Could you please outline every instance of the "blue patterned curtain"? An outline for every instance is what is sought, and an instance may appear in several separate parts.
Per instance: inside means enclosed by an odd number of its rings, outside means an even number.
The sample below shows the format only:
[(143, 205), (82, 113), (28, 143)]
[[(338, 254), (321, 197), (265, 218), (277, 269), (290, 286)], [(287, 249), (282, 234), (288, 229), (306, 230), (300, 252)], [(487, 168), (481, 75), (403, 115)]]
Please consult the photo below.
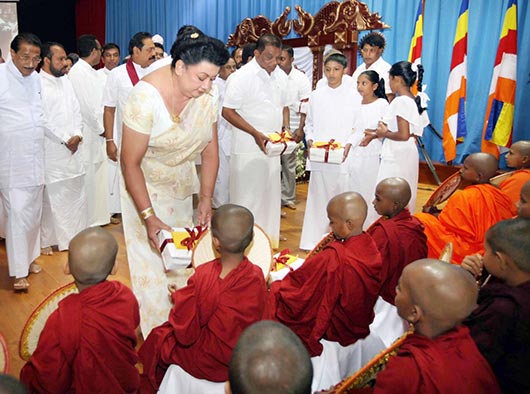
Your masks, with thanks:
[[(281, 14), (286, 6), (291, 6), (290, 19), (296, 19), (294, 6), (298, 4), (305, 10), (314, 14), (327, 2), (312, 0), (224, 0), (107, 0), (106, 41), (119, 44), (125, 53), (129, 38), (138, 31), (147, 31), (163, 35), (167, 53), (179, 27), (185, 24), (194, 24), (206, 33), (225, 41), (243, 18), (263, 15), (273, 20)], [(467, 113), (468, 135), (465, 142), (459, 145), (457, 161), (461, 161), (464, 155), (480, 150), (480, 144), (489, 88), (497, 45), (508, 0), (471, 0), (469, 8), (469, 27)], [(425, 0), (423, 51), (422, 58), (425, 69), (424, 83), (431, 99), (428, 111), (432, 123), (441, 133), (447, 83), (456, 24), (460, 4), (460, 0)], [(364, 0), (372, 12), (378, 12), (391, 29), (384, 31), (387, 41), (384, 57), (390, 64), (407, 58), (414, 24), (418, 0)], [(518, 63), (516, 109), (513, 140), (530, 139), (530, 84), (530, 8), (527, 0), (518, 0)], [(441, 142), (430, 132), (426, 130), (424, 139), (433, 160), (443, 162), (443, 151)]]

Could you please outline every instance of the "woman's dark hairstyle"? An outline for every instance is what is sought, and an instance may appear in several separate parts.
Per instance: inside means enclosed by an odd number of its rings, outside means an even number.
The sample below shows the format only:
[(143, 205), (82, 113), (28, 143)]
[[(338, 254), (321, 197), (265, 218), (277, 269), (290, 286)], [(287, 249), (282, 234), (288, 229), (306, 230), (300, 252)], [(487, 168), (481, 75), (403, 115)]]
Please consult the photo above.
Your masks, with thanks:
[(347, 67), (347, 60), (345, 56), (343, 54), (339, 53), (333, 53), (325, 58), (324, 63), (325, 66), (329, 61), (334, 61), (340, 64), (345, 68)]
[[(412, 70), (412, 63), (405, 61), (401, 61), (392, 65), (389, 71), (389, 75), (396, 77), (397, 76), (401, 76), (407, 86), (412, 87), (417, 80), (418, 93), (422, 91), (422, 83), (424, 70), (422, 65), (420, 64), (417, 65), (417, 72)], [(421, 100), (419, 96), (415, 96), (415, 100), (420, 114), (426, 109), (421, 106)]]
[(218, 39), (207, 36), (200, 30), (194, 26), (186, 25), (179, 29), (176, 40), (173, 44), (170, 52), (172, 57), (172, 61), (171, 65), (173, 69), (177, 61), (182, 60), (187, 65), (193, 65), (205, 61), (209, 62), (219, 67), (223, 66), (229, 59), (229, 53), (224, 44)]
[(388, 101), (388, 99), (385, 92), (385, 82), (383, 78), (380, 78), (379, 74), (375, 71), (371, 70), (368, 70), (363, 72), (359, 75), (364, 75), (369, 79), (371, 83), (377, 83), (378, 85), (377, 89), (374, 91), (374, 95), (378, 98), (382, 98)]
[(79, 55), (77, 53), (73, 52), (72, 52), (67, 55), (67, 59), (70, 59), (72, 61), (72, 65), (76, 64), (79, 59)]
[(10, 45), (10, 49), (12, 49), (16, 54), (20, 48), (20, 46), (22, 42), (41, 48), (42, 44), (40, 39), (35, 35), (31, 33), (20, 33), (11, 41)]
[(142, 49), (144, 45), (143, 40), (147, 39), (148, 38), (152, 38), (152, 35), (148, 32), (137, 32), (130, 40), (128, 46), (128, 52), (132, 57), (134, 47), (136, 47), (141, 50)]

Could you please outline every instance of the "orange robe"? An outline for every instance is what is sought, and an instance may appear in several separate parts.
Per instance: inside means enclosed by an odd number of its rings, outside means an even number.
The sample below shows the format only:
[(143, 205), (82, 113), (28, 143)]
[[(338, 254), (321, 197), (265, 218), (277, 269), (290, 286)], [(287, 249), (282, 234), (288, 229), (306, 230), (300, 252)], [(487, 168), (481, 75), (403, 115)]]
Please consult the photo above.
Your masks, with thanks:
[(220, 276), (222, 266), (219, 258), (198, 267), (194, 275), (189, 278), (187, 286), (178, 290), (172, 294), (173, 306), (167, 322), (153, 329), (146, 339), (140, 350), (140, 359), (144, 366), (142, 378), (142, 393), (156, 393), (169, 365), (177, 364), (194, 377), (215, 382), (223, 382), (228, 380), (228, 366), (234, 347), (243, 330), (253, 323), (262, 319), (268, 315), (268, 294), (263, 271), (246, 258), (222, 280)]
[(50, 315), (41, 334), (35, 351), (20, 373), (21, 382), (27, 387), (29, 393), (137, 393), (141, 380), (135, 365), (139, 359), (135, 348), (137, 339), (135, 330), (140, 320), (138, 303), (132, 291), (123, 284), (113, 281), (105, 281), (69, 296), (60, 302), (57, 310)]
[(494, 224), (501, 220), (513, 217), (515, 213), (513, 203), (507, 195), (495, 186), (487, 184), (469, 186), (450, 197), (447, 204), (438, 217), (425, 213), (418, 213), (414, 215), (422, 221), (425, 227), (425, 234), (427, 235), (428, 257), (438, 258), (447, 242), (453, 242), (453, 252), (452, 263), (460, 264), (465, 256), (477, 253), (484, 253), (483, 244), (486, 231)]
[(380, 287), (381, 255), (370, 235), (363, 233), (359, 235), (351, 237), (343, 242), (333, 241), (316, 255), (306, 260), (298, 270), (289, 273), (283, 280), (275, 282), (271, 285), (271, 294), (276, 320), (286, 325), (298, 335), (312, 356), (321, 355), (323, 348), (320, 339), (337, 342), (346, 347), (369, 334), (369, 326), (374, 317), (373, 309), (379, 293)]
[(507, 194), (515, 205), (520, 199), (520, 193), (523, 186), (526, 182), (530, 181), (530, 169), (520, 169), (522, 170), (517, 170), (511, 173), (509, 177), (500, 183), (499, 187), (503, 192)]
[(374, 223), (368, 228), (367, 233), (371, 235), (381, 254), (382, 260), (382, 267), (380, 296), (386, 301), (394, 305), (394, 301), (396, 293), (395, 289), (402, 272), (406, 265), (414, 261), (427, 257), (427, 240), (424, 230), (423, 224), (416, 218), (412, 216), (407, 208), (392, 218), (381, 218)]
[(408, 336), (400, 347), (396, 356), (391, 357), (384, 370), (377, 375), (373, 394), (408, 393), (434, 394), (451, 393), (468, 393), (497, 394), (500, 390), (494, 374), (486, 359), (481, 355), (469, 333), (468, 327), (460, 326), (433, 339), (415, 333)]

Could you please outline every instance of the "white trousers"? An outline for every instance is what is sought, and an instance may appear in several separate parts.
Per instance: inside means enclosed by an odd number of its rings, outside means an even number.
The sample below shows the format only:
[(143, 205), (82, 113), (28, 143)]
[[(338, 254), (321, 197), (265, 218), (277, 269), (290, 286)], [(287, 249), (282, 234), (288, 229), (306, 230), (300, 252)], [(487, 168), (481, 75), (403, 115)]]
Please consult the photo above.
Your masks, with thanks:
[(230, 156), (225, 155), (221, 149), (219, 149), (219, 166), (213, 195), (212, 204), (213, 208), (217, 208), (225, 204), (229, 203), (230, 199), (229, 189), (230, 185)]
[(120, 188), (120, 182), (123, 182), (120, 165), (119, 161), (115, 162), (107, 158), (108, 168), (109, 192), (109, 210), (111, 215), (118, 213), (121, 213)]
[(3, 217), (0, 221), (2, 228), (0, 233), (5, 235), (7, 256), (9, 271), (9, 276), (17, 278), (22, 278), (27, 277), (30, 264), (40, 255), (40, 227), (42, 211), (43, 191), (44, 185), (30, 187), (0, 189), (0, 198), (2, 206), (2, 213)]
[(41, 230), (41, 248), (57, 245), (59, 250), (67, 250), (70, 240), (81, 231), (88, 227), (87, 218), (87, 201), (85, 189), (85, 176), (81, 175), (74, 178), (52, 183), (46, 186), (44, 190), (43, 207)]
[(85, 165), (86, 174), (85, 179), (87, 200), (88, 204), (88, 223), (90, 227), (105, 225), (110, 222), (109, 197), (108, 165), (106, 159), (103, 161), (95, 164), (89, 163)]

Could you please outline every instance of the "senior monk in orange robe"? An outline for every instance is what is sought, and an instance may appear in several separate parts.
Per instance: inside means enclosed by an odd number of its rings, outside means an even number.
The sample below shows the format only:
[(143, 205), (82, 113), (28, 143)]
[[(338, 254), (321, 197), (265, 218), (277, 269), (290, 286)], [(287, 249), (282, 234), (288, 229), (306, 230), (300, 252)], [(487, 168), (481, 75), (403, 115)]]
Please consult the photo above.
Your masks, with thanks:
[(211, 225), (213, 245), (220, 254), (220, 258), (199, 266), (190, 278), (186, 287), (176, 290), (173, 286), (171, 296), (174, 306), (170, 312), (168, 322), (153, 329), (140, 350), (140, 358), (144, 366), (144, 372), (142, 376), (142, 393), (156, 392), (170, 364), (177, 364), (188, 373), (196, 378), (216, 382), (228, 381), (228, 367), (234, 346), (243, 330), (253, 323), (262, 319), (268, 314), (268, 293), (263, 272), (260, 268), (249, 261), (244, 255), (245, 248), (252, 242), (254, 221), (252, 214), (248, 209), (235, 205), (227, 204), (218, 208), (213, 215)]
[(20, 378), (30, 393), (136, 393), (140, 385), (140, 377), (135, 365), (139, 359), (135, 348), (137, 339), (135, 330), (140, 320), (138, 303), (131, 290), (119, 282), (105, 280), (108, 275), (116, 272), (115, 258), (118, 250), (117, 243), (110, 233), (98, 227), (94, 227), (83, 231), (74, 237), (69, 244), (67, 273), (71, 273), (79, 290), (79, 294), (70, 295), (60, 302), (57, 310), (50, 315), (40, 336), (36, 350), (21, 371)]
[(420, 393), (424, 394), (447, 393), (501, 393), (490, 365), (481, 354), (470, 335), (468, 328), (460, 324), (477, 306), (478, 288), (473, 277), (460, 267), (432, 259), (423, 259), (410, 264), (404, 269), (398, 285), (395, 302), (400, 316), (414, 326), (414, 333), (409, 335), (400, 347), (396, 356), (391, 357), (384, 370), (377, 375), (375, 386), (373, 390), (373, 394), (396, 393)]
[(382, 260), (381, 288), (380, 295), (384, 300), (393, 305), (395, 296), (395, 288), (404, 267), (408, 264), (419, 259), (427, 257), (427, 238), (424, 232), (424, 226), (419, 220), (411, 215), (407, 207), (411, 197), (411, 190), (407, 181), (402, 178), (397, 177), (383, 179), (376, 187), (373, 203), (375, 210), (382, 217), (370, 226), (367, 231), (373, 238), (381, 254)]
[(427, 236), (428, 252), (428, 257), (438, 258), (447, 242), (453, 242), (453, 252), (452, 263), (460, 264), (465, 256), (483, 252), (484, 236), (489, 227), (501, 220), (511, 218), (515, 213), (515, 206), (507, 195), (495, 186), (489, 183), (490, 178), (496, 173), (498, 166), (498, 161), (493, 155), (485, 153), (473, 153), (466, 158), (460, 173), (463, 182), (472, 183), (463, 190), (458, 191), (448, 199), (447, 204), (438, 215), (427, 213), (418, 213), (414, 215), (423, 222)]
[(515, 205), (519, 200), (521, 190), (524, 184), (530, 180), (530, 141), (518, 141), (511, 146), (506, 156), (506, 162), (509, 167), (517, 169), (511, 173), (509, 177), (504, 180), (499, 184), (499, 188), (508, 195)]
[(343, 346), (350, 345), (369, 334), (369, 325), (374, 317), (373, 309), (379, 293), (380, 286), (381, 256), (371, 236), (361, 230), (366, 217), (367, 204), (357, 192), (347, 192), (334, 197), (328, 203), (327, 212), (332, 232), (336, 239), (327, 245), (322, 251), (306, 260), (300, 268), (288, 274), (283, 280), (271, 283), (271, 294), (275, 312), (275, 319), (291, 328), (302, 340), (312, 357), (322, 354), (321, 339), (338, 342)]

